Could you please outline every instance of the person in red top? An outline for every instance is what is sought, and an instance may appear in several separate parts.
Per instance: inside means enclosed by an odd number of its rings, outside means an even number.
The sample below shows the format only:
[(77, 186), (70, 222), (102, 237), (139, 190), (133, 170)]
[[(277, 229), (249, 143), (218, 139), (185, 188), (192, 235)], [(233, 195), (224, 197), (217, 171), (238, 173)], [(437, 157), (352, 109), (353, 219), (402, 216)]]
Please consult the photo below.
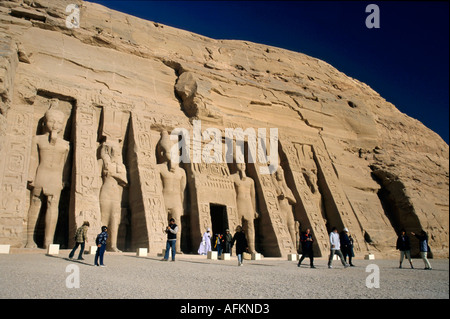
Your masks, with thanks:
[(300, 240), (302, 247), (302, 256), (298, 263), (298, 267), (300, 267), (302, 262), (305, 258), (307, 256), (309, 257), (310, 261), (310, 267), (312, 268), (316, 268), (314, 265), (313, 247), (313, 243), (314, 241), (311, 232), (312, 231), (308, 228), (305, 232), (301, 234)]

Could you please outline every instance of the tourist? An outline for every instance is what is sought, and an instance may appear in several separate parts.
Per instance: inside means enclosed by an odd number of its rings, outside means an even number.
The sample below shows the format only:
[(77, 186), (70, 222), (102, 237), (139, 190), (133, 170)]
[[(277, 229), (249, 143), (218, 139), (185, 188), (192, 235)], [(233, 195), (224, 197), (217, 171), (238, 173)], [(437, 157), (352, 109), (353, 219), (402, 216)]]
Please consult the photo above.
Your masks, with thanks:
[[(97, 249), (94, 263), (96, 266), (105, 267), (103, 260), (105, 251), (106, 250), (106, 246), (108, 235), (107, 230), (108, 232), (108, 228), (106, 226), (102, 226), (101, 229), (101, 233), (97, 235), (96, 241)], [(100, 265), (98, 262), (99, 258), (100, 260)]]
[(432, 268), (427, 258), (427, 254), (429, 250), (428, 243), (428, 236), (425, 231), (422, 230), (420, 234), (416, 234), (413, 232), (411, 232), (412, 235), (419, 239), (419, 242), (420, 254), (425, 265), (425, 270), (432, 270)]
[(211, 251), (211, 239), (210, 228), (207, 228), (206, 232), (203, 234), (201, 243), (200, 244), (198, 251), (198, 254), (203, 255), (207, 255), (208, 252)]
[(341, 251), (343, 255), (345, 263), (346, 261), (347, 263), (347, 255), (349, 260), (349, 265), (355, 267), (352, 263), (352, 245), (353, 247), (352, 240), (351, 241), (350, 238), (349, 233), (347, 228), (344, 228), (340, 235), (340, 239)]
[(403, 229), (402, 229), (399, 236), (398, 237), (396, 245), (396, 249), (400, 251), (400, 261), (399, 268), (402, 268), (402, 264), (405, 256), (405, 254), (410, 263), (411, 268), (414, 268), (413, 265), (411, 258), (410, 247), (410, 240), (406, 233), (407, 232)]
[(225, 253), (229, 253), (231, 256), (232, 248), (231, 250), (232, 244), (232, 236), (229, 230), (230, 229), (226, 229), (226, 233), (224, 237), (225, 243), (224, 251)]
[(88, 221), (84, 221), (83, 225), (78, 228), (75, 234), (75, 245), (69, 255), (69, 259), (72, 259), (78, 247), (81, 246), (78, 258), (78, 260), (84, 260), (82, 257), (85, 247), (85, 242), (88, 242), (87, 233), (88, 229), (90, 225)]
[(338, 255), (342, 263), (346, 268), (350, 266), (344, 261), (344, 258), (340, 249), (340, 240), (338, 232), (336, 227), (333, 227), (331, 232), (330, 235), (330, 243), (331, 247), (330, 250), (330, 254), (328, 264), (328, 268), (332, 268), (332, 263), (334, 255), (336, 254)]
[(312, 268), (316, 268), (314, 265), (313, 247), (313, 243), (314, 241), (311, 232), (312, 231), (308, 228), (305, 232), (301, 234), (300, 240), (302, 248), (302, 256), (299, 261), (298, 263), (298, 267), (300, 267), (302, 262), (305, 258), (307, 256), (309, 257), (310, 261), (310, 267)]
[(175, 223), (175, 219), (171, 218), (169, 221), (169, 225), (167, 227), (165, 231), (167, 234), (167, 238), (165, 255), (163, 259), (163, 261), (167, 261), (169, 257), (169, 252), (171, 249), (172, 253), (172, 260), (170, 261), (174, 262), (175, 261), (176, 249), (176, 236), (178, 231), (178, 227)]
[(221, 256), (224, 244), (224, 239), (222, 234), (217, 234), (216, 237), (215, 244), (214, 248), (216, 249), (218, 253), (218, 257), (220, 257)]
[[(355, 257), (354, 250), (354, 240), (351, 234), (349, 232), (348, 237), (349, 235), (350, 245), (350, 253), (352, 258)], [(354, 265), (353, 264), (349, 265), (354, 267)]]
[(236, 232), (233, 237), (231, 246), (233, 246), (236, 241), (236, 253), (238, 260), (238, 265), (241, 266), (243, 265), (243, 253), (247, 251), (248, 251), (248, 244), (244, 231), (241, 226), (237, 226), (236, 228)]

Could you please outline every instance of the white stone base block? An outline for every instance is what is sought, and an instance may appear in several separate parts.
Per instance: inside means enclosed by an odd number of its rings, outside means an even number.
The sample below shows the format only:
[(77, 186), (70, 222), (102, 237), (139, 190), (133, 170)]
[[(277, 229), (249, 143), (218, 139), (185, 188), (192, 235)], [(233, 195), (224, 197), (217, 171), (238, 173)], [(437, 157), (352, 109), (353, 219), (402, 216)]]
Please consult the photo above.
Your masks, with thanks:
[(58, 255), (59, 253), (60, 245), (58, 244), (50, 244), (47, 249), (47, 254), (50, 255)]
[(261, 260), (261, 254), (259, 253), (252, 253), (251, 256), (251, 260)]
[(334, 254), (333, 256), (333, 260), (339, 260), (339, 259), (338, 255)]
[(10, 245), (0, 245), (0, 254), (9, 254), (10, 252)]
[(368, 260), (375, 260), (375, 258), (374, 254), (367, 254), (369, 255), (365, 255), (365, 259)]
[(220, 257), (221, 260), (230, 260), (231, 258), (231, 254), (229, 253), (222, 253)]
[(288, 257), (288, 261), (297, 261), (297, 254), (288, 254), (287, 259)]
[(97, 248), (99, 247), (95, 246), (90, 246), (88, 252), (88, 254), (95, 255), (97, 251)]
[(216, 260), (218, 259), (218, 252), (216, 251), (209, 251), (207, 254), (207, 259)]
[(138, 248), (137, 251), (136, 256), (139, 257), (146, 257), (148, 254), (148, 249), (146, 248)]

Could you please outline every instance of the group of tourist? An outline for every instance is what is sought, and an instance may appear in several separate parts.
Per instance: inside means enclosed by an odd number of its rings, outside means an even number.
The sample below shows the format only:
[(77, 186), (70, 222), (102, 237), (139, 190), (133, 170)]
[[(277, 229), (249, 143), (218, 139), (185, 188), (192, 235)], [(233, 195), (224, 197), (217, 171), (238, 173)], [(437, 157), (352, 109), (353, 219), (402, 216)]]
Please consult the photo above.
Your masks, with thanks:
[[(352, 262), (352, 258), (354, 257), (353, 244), (353, 239), (346, 227), (339, 235), (337, 228), (333, 226), (330, 236), (330, 253), (328, 263), (328, 268), (332, 268), (332, 263), (334, 255), (338, 255), (344, 267), (354, 266)], [(303, 260), (308, 256), (310, 260), (310, 268), (316, 268), (314, 265), (314, 261), (313, 244), (314, 240), (309, 227), (305, 232), (301, 234), (300, 239), (302, 250), (302, 256), (299, 261), (297, 266), (300, 267)], [(347, 258), (348, 256), (349, 263), (347, 263)]]
[[(354, 242), (352, 237), (347, 228), (344, 228), (342, 232), (339, 235), (337, 228), (333, 226), (330, 236), (330, 253), (328, 261), (328, 268), (332, 268), (332, 262), (335, 255), (339, 256), (341, 262), (345, 268), (350, 266), (354, 267), (352, 260), (354, 253), (353, 246)], [(314, 264), (313, 249), (313, 238), (310, 229), (307, 229), (306, 232), (301, 235), (300, 240), (302, 247), (302, 256), (298, 263), (298, 267), (300, 267), (303, 260), (309, 255), (310, 261), (310, 267), (315, 268)], [(402, 229), (396, 243), (396, 249), (400, 251), (400, 263), (399, 268), (402, 268), (402, 264), (405, 256), (408, 258), (411, 268), (414, 268), (412, 263), (410, 250), (411, 250), (410, 240), (404, 229)], [(430, 248), (428, 244), (428, 236), (425, 231), (421, 230), (420, 234), (410, 233), (419, 240), (419, 248), (421, 257), (425, 265), (425, 270), (431, 270), (432, 268), (427, 257)]]
[[(405, 256), (406, 256), (410, 263), (411, 268), (414, 268), (412, 263), (410, 250), (411, 250), (410, 240), (406, 233), (406, 232), (403, 228), (398, 237), (396, 245), (396, 249), (400, 251), (400, 261), (399, 268), (402, 268), (402, 264)], [(419, 248), (421, 257), (425, 265), (425, 270), (431, 270), (432, 268), (430, 263), (427, 257), (429, 251), (430, 253), (430, 248), (428, 244), (428, 236), (425, 231), (421, 230), (420, 234), (416, 234), (413, 232), (410, 234), (414, 236), (419, 240)]]
[[(232, 248), (236, 243), (236, 252), (239, 267), (243, 265), (243, 253), (248, 251), (248, 243), (242, 226), (237, 226), (234, 236), (231, 235), (229, 229), (226, 229), (226, 234), (216, 234), (213, 238), (209, 227), (203, 235), (198, 250), (198, 254), (205, 255), (212, 250), (212, 242), (220, 257), (222, 252), (231, 254)], [(349, 230), (345, 227), (339, 235), (337, 228), (333, 227), (329, 237), (330, 247), (330, 254), (328, 260), (328, 268), (332, 268), (332, 262), (336, 254), (339, 257), (343, 266), (346, 268), (351, 266), (354, 267), (352, 260), (354, 256), (353, 246), (354, 242)], [(169, 224), (166, 228), (167, 238), (165, 254), (163, 261), (168, 261), (169, 257), (169, 252), (171, 251), (171, 260), (175, 262), (178, 227), (172, 217)], [(310, 267), (315, 269), (314, 262), (313, 244), (314, 239), (309, 228), (300, 236), (300, 241), (302, 249), (302, 256), (297, 265), (299, 268), (305, 258), (309, 256), (310, 262)], [(410, 240), (404, 229), (402, 229), (396, 243), (396, 249), (400, 251), (400, 263), (399, 268), (401, 268), (405, 255), (409, 262), (412, 269), (413, 267), (411, 256), (411, 247)], [(68, 257), (72, 259), (78, 247), (81, 247), (78, 258), (78, 260), (84, 260), (82, 256), (84, 250), (85, 244), (88, 240), (87, 233), (89, 226), (89, 222), (85, 221), (82, 226), (78, 228), (75, 234), (75, 245)], [(95, 266), (105, 267), (103, 259), (108, 236), (108, 228), (102, 225), (101, 233), (97, 235), (96, 240), (97, 249), (94, 261)], [(425, 265), (425, 270), (431, 270), (432, 268), (427, 257), (430, 248), (428, 244), (428, 235), (422, 230), (420, 234), (410, 233), (419, 240), (420, 255)]]
[[(248, 243), (242, 226), (237, 226), (233, 237), (227, 228), (225, 235), (218, 233), (212, 239), (211, 233), (211, 229), (207, 228), (206, 232), (203, 234), (200, 245), (198, 250), (198, 254), (203, 255), (207, 255), (210, 250), (211, 252), (213, 248), (218, 251), (218, 257), (220, 257), (223, 253), (227, 253), (231, 254), (233, 246), (236, 244), (236, 253), (238, 260), (238, 265), (241, 266), (243, 265), (243, 253), (248, 251)], [(212, 243), (215, 245), (212, 247)]]
[[(80, 245), (80, 251), (78, 256), (78, 260), (85, 260), (82, 256), (85, 247), (85, 243), (88, 242), (87, 232), (90, 225), (89, 221), (84, 221), (81, 227), (78, 228), (75, 234), (75, 245), (69, 255), (69, 259), (72, 259), (75, 253)], [(101, 226), (101, 233), (97, 235), (96, 240), (97, 249), (94, 261), (95, 266), (105, 267), (103, 260), (104, 254), (106, 250), (106, 245), (108, 237), (108, 228), (105, 226)]]

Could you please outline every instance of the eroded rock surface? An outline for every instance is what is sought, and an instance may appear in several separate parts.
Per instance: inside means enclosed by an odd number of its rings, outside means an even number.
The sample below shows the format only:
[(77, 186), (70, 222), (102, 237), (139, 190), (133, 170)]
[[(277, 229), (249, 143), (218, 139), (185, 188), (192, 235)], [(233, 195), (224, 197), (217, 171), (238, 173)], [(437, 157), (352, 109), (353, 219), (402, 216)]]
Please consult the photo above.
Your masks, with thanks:
[[(65, 246), (70, 245), (76, 228), (85, 220), (90, 220), (91, 244), (101, 225), (99, 194), (102, 185), (101, 144), (103, 140), (120, 140), (123, 163), (129, 184), (123, 186), (117, 248), (125, 251), (147, 246), (154, 254), (165, 247), (167, 217), (158, 165), (162, 163), (156, 151), (161, 132), (185, 127), (194, 141), (193, 120), (201, 120), (202, 130), (211, 127), (223, 132), (226, 128), (279, 128), (279, 158), (287, 186), (293, 195), (292, 212), (302, 231), (310, 227), (316, 239), (314, 248), (317, 255), (328, 255), (328, 231), (334, 226), (341, 228), (347, 227), (355, 240), (355, 253), (361, 255), (370, 252), (381, 255), (395, 253), (396, 234), (401, 228), (418, 233), (422, 229), (428, 232), (433, 256), (448, 256), (449, 206), (449, 146), (436, 134), (419, 122), (402, 113), (365, 84), (349, 77), (322, 61), (300, 53), (250, 42), (216, 40), (124, 14), (89, 2), (75, 1), (14, 0), (0, 2), (0, 240), (19, 248), (25, 245), (31, 189), (27, 183), (33, 137), (41, 135), (43, 118), (53, 99), (58, 99), (57, 107), (65, 116), (61, 137), (70, 144), (71, 181), (61, 192), (58, 221), (54, 241)], [(187, 183), (183, 206), (181, 249), (186, 252), (196, 251), (202, 234), (207, 227), (235, 229), (241, 223), (232, 175), (238, 171), (232, 163), (209, 164), (203, 163), (180, 163), (186, 173)], [(266, 256), (281, 256), (296, 250), (293, 236), (285, 226), (279, 203), (280, 194), (273, 182), (273, 176), (261, 174), (257, 164), (247, 164), (246, 173), (254, 181), (256, 193), (255, 248)], [(80, 9), (80, 28), (66, 28), (66, 6), (77, 3)], [(35, 229), (36, 244), (42, 246), (45, 220), (42, 216)]]

